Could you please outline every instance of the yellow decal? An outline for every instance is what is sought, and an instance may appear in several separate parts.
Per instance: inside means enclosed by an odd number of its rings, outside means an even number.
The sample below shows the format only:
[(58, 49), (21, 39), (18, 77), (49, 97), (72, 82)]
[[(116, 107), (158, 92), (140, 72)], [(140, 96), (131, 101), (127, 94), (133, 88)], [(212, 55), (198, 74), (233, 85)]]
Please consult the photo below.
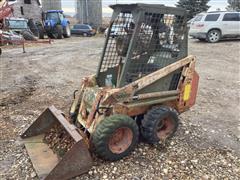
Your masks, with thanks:
[(184, 94), (183, 99), (184, 101), (188, 101), (190, 98), (191, 88), (191, 84), (186, 84), (184, 90)]

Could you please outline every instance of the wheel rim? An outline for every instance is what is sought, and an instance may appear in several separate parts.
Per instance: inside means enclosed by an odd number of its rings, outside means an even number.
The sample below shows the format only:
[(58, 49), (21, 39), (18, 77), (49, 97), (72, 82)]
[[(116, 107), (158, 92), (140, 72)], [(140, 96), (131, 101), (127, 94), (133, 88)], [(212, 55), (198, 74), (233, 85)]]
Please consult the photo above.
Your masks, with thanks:
[(209, 38), (211, 42), (217, 42), (219, 39), (219, 33), (216, 31), (212, 31), (211, 33), (210, 31)]
[(112, 153), (118, 154), (122, 153), (127, 150), (130, 146), (132, 142), (133, 138), (133, 134), (131, 129), (126, 127), (122, 127), (124, 128), (120, 128), (116, 129), (112, 135), (109, 140), (108, 146)]
[(84, 33), (83, 36), (86, 37), (87, 37), (87, 33)]
[(159, 139), (163, 139), (162, 140), (167, 138), (174, 130), (174, 123), (171, 118), (167, 117), (169, 118), (166, 118), (161, 121), (160, 122), (157, 127), (157, 135)]

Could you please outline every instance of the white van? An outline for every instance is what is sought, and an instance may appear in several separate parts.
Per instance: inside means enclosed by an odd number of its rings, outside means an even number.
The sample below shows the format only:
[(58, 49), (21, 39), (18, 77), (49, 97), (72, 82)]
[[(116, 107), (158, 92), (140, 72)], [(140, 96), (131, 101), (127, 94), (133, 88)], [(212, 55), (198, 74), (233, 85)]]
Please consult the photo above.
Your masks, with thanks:
[(210, 12), (206, 13), (202, 13), (197, 15), (193, 20), (190, 25), (190, 28), (189, 35), (194, 38), (201, 40), (206, 40), (209, 42), (214, 43), (224, 38), (239, 38), (240, 36), (240, 12)]

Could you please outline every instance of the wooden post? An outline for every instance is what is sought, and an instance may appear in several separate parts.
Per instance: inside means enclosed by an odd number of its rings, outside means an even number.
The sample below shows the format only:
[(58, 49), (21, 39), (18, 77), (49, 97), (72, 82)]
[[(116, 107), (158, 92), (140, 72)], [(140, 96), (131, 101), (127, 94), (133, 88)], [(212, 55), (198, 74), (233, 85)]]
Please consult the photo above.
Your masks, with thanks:
[(22, 45), (23, 43), (23, 53), (26, 53), (25, 48), (25, 42), (24, 39)]

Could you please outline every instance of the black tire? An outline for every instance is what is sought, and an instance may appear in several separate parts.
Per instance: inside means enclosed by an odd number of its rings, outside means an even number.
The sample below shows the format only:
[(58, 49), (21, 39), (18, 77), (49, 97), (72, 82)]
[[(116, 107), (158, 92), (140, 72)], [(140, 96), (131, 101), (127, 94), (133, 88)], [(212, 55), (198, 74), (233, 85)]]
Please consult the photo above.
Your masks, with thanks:
[[(138, 142), (139, 136), (139, 130), (137, 125), (135, 121), (131, 118), (129, 116), (116, 114), (118, 115), (113, 115), (106, 118), (99, 123), (96, 128), (92, 135), (91, 144), (96, 155), (97, 155), (103, 159), (111, 161), (115, 161), (120, 159), (126, 156), (132, 151), (133, 151), (136, 146)], [(122, 129), (127, 130), (128, 133), (131, 132), (131, 139), (129, 135), (130, 134), (120, 134), (125, 137), (121, 140), (119, 140), (119, 138), (117, 143), (112, 144), (112, 140), (114, 139), (114, 135)], [(121, 149), (113, 149), (118, 146)], [(124, 146), (120, 146), (120, 144), (122, 145)]]
[(64, 30), (63, 36), (66, 38), (70, 38), (71, 36), (71, 31), (69, 23), (64, 29), (63, 32)]
[(37, 41), (36, 37), (32, 34), (33, 33), (27, 30), (25, 30), (21, 32), (22, 35), (25, 40), (33, 41)]
[(207, 35), (207, 41), (211, 43), (215, 43), (219, 41), (221, 38), (221, 32), (219, 30), (215, 29), (211, 30), (210, 30)]
[(44, 39), (44, 29), (42, 25), (38, 25), (39, 37), (39, 39)]
[(206, 41), (206, 39), (202, 38), (198, 38), (198, 40), (202, 42)]
[(29, 19), (28, 24), (29, 27), (34, 36), (39, 37), (39, 32), (38, 28), (33, 19)]
[(2, 55), (2, 49), (0, 47), (0, 55)]
[(63, 29), (61, 25), (56, 25), (54, 28), (52, 33), (51, 33), (54, 38), (57, 39), (62, 39), (63, 37)]
[(55, 38), (52, 33), (48, 32), (47, 35), (49, 38), (54, 39), (55, 39)]
[(155, 107), (148, 111), (143, 120), (142, 123), (141, 131), (142, 135), (147, 142), (152, 144), (157, 143), (161, 140), (165, 141), (170, 138), (174, 135), (178, 127), (179, 121), (177, 112), (173, 109), (168, 107), (163, 106), (161, 107)]
[(83, 35), (84, 37), (88, 37), (89, 36), (88, 33), (84, 32)]

